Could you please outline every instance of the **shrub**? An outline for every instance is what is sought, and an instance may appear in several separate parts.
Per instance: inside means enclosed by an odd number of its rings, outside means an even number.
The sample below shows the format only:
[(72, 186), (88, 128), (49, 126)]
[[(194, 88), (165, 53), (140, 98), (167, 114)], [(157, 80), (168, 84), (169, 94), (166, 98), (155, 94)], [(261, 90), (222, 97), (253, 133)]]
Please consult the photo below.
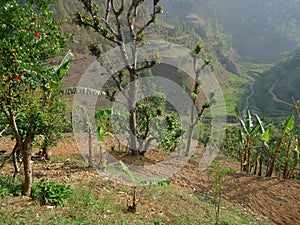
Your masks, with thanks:
[(69, 186), (62, 185), (56, 182), (51, 181), (46, 179), (42, 179), (42, 180), (38, 182), (33, 184), (31, 196), (33, 200), (38, 200), (42, 205), (49, 204), (60, 205), (61, 207), (64, 203), (65, 199), (71, 196), (73, 192), (73, 189)]
[(21, 196), (22, 192), (22, 185), (21, 181), (18, 180), (12, 177), (5, 176), (2, 174), (0, 174), (0, 197), (15, 196)]

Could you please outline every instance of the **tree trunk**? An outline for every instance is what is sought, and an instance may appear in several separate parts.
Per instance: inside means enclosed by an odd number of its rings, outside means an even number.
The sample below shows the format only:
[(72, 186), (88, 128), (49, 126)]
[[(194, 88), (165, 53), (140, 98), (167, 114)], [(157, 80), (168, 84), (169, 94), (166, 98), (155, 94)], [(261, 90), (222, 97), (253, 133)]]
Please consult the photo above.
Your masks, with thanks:
[(256, 158), (255, 163), (254, 170), (253, 174), (256, 175), (257, 173), (258, 160)]
[(293, 167), (289, 175), (289, 178), (294, 179), (295, 177), (295, 172), (299, 161), (299, 157), (297, 152), (294, 153), (295, 155)]
[(32, 178), (32, 173), (31, 158), (31, 154), (30, 147), (31, 143), (26, 141), (23, 143), (22, 144), (22, 150), (21, 148), (22, 157), (24, 168), (24, 180), (23, 191), (23, 195), (28, 196), (30, 196), (31, 192)]
[(259, 169), (258, 176), (262, 176), (262, 168), (263, 164), (262, 166), (263, 162), (263, 157), (265, 145), (263, 142), (260, 154), (259, 165)]
[(130, 82), (131, 82), (129, 90), (129, 100), (128, 98), (130, 116), (129, 120), (130, 136), (130, 149), (131, 153), (136, 155), (139, 153), (139, 149), (137, 147), (137, 132), (136, 128), (137, 124), (136, 105), (136, 95), (137, 87), (136, 80), (136, 76), (134, 72), (131, 72), (130, 75)]
[(250, 163), (251, 151), (251, 147), (250, 142), (247, 149), (247, 160), (246, 171), (249, 175), (250, 171)]
[(190, 152), (191, 145), (193, 132), (194, 128), (198, 121), (198, 120), (202, 114), (203, 113), (198, 114), (198, 117), (194, 118), (194, 113), (196, 106), (196, 99), (197, 97), (199, 84), (197, 82), (199, 78), (200, 73), (199, 72), (197, 69), (197, 59), (198, 58), (194, 57), (193, 62), (194, 71), (195, 75), (195, 80), (194, 82), (192, 94), (196, 95), (194, 96), (192, 96), (192, 104), (190, 113), (190, 123), (188, 133), (186, 150), (185, 155), (188, 156)]
[(133, 110), (130, 110), (130, 117), (129, 121), (130, 131), (130, 150), (132, 154), (136, 155), (140, 152), (139, 151), (137, 147), (137, 138), (136, 125), (137, 123), (136, 118), (136, 114), (135, 109), (131, 109)]
[(12, 156), (13, 156), (14, 172), (14, 177), (18, 176), (17, 175), (20, 171), (20, 166), (18, 164), (18, 158), (20, 155), (20, 151), (17, 144), (16, 144), (13, 150)]
[(48, 152), (49, 150), (47, 146), (43, 146), (45, 147), (42, 147), (42, 153), (41, 158), (45, 160), (50, 160), (49, 153)]
[(186, 149), (185, 156), (189, 156), (191, 145), (193, 132), (194, 126), (194, 124), (190, 124), (188, 132), (187, 140), (187, 144)]
[(25, 139), (22, 139), (22, 135), (21, 137), (16, 121), (16, 117), (12, 111), (4, 111), (6, 115), (9, 120), (10, 125), (14, 133), (14, 135), (16, 139), (16, 150), (20, 149), (22, 156), (22, 160), (24, 168), (24, 177), (23, 192), (22, 194), (26, 196), (30, 196), (31, 192), (32, 178), (31, 155), (31, 147), (34, 137), (34, 135), (28, 131)]
[(93, 149), (92, 142), (92, 130), (90, 124), (88, 127), (88, 153), (89, 151), (88, 156), (88, 160), (89, 168), (93, 168), (93, 156), (92, 147)]
[(274, 168), (278, 153), (280, 149), (282, 141), (283, 141), (283, 137), (281, 137), (278, 143), (275, 151), (274, 154), (273, 158), (270, 165), (269, 169), (266, 174), (266, 177), (271, 177), (273, 172)]
[[(294, 162), (291, 172), (290, 171), (289, 178), (290, 178), (294, 179), (295, 177), (296, 168), (297, 168), (299, 160), (299, 153), (296, 151), (294, 151)], [(298, 150), (300, 147), (300, 136), (298, 136)]]
[(284, 179), (288, 178), (288, 174), (289, 162), (289, 155), (291, 144), (291, 140), (290, 138), (286, 152), (285, 158), (285, 162), (283, 172), (283, 177)]

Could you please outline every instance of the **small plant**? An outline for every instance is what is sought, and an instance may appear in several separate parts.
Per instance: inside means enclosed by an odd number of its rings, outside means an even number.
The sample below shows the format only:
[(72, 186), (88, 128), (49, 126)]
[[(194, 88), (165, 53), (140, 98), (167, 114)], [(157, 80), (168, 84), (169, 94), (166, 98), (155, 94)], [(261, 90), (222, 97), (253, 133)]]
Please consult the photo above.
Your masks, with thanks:
[(137, 185), (159, 185), (161, 186), (170, 185), (171, 180), (167, 179), (150, 179), (137, 182), (133, 174), (127, 166), (121, 161), (119, 161), (121, 167), (124, 172), (126, 173), (133, 185), (132, 204), (130, 205), (127, 198), (127, 210), (130, 212), (135, 213), (137, 208), (137, 198), (136, 193)]
[(213, 196), (215, 208), (215, 223), (216, 225), (221, 224), (225, 224), (222, 222), (220, 224), (219, 219), (220, 220), (219, 214), (220, 216), (220, 211), (221, 197), (224, 191), (224, 189), (223, 188), (226, 182), (225, 181), (224, 175), (234, 172), (233, 169), (229, 169), (225, 167), (223, 167), (219, 161), (213, 161), (214, 169), (215, 170), (210, 170), (208, 176), (209, 174), (209, 179), (212, 183), (213, 187)]
[(1, 198), (9, 196), (21, 196), (22, 192), (22, 185), (21, 181), (17, 180), (16, 179), (12, 177), (8, 177), (1, 174), (0, 175), (0, 198)]
[(42, 204), (40, 205), (51, 204), (63, 206), (65, 199), (70, 197), (72, 195), (73, 191), (71, 187), (69, 186), (62, 185), (56, 182), (55, 182), (45, 179), (33, 184), (31, 196), (33, 200), (37, 200)]

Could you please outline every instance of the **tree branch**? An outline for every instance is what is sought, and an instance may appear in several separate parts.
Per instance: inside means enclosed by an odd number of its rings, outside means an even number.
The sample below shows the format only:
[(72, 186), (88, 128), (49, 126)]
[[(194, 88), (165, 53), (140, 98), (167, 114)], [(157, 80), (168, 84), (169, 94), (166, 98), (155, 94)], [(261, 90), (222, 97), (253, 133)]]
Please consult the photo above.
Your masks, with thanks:
[(138, 73), (143, 71), (143, 70), (151, 68), (155, 65), (156, 65), (156, 61), (146, 61), (144, 65), (144, 66), (141, 67), (136, 69), (136, 73), (137, 71)]
[(136, 34), (137, 38), (138, 37), (143, 33), (146, 28), (150, 26), (154, 21), (155, 23), (156, 17), (156, 15), (162, 13), (162, 8), (161, 6), (157, 6), (157, 5), (159, 2), (159, 0), (154, 0), (153, 3), (153, 10), (150, 20), (148, 20), (148, 21)]
[(109, 16), (111, 9), (111, 0), (107, 0), (106, 12), (105, 21), (107, 21), (108, 23)]
[(99, 27), (99, 23), (98, 21), (97, 23), (95, 18), (93, 18), (93, 21), (88, 22), (84, 20), (80, 14), (78, 13), (77, 12), (76, 17), (77, 21), (76, 21), (78, 25), (86, 27), (90, 27), (91, 28), (96, 32), (100, 34), (101, 36), (110, 41), (114, 43), (119, 45), (121, 44), (117, 37), (118, 37), (118, 35), (110, 26), (103, 18), (100, 18), (100, 20), (106, 24), (106, 26), (112, 34), (114, 36), (110, 36), (106, 34), (103, 28)]
[(150, 137), (146, 142), (146, 143), (143, 149), (143, 152), (147, 151), (152, 141), (153, 141), (157, 138), (153, 137)]

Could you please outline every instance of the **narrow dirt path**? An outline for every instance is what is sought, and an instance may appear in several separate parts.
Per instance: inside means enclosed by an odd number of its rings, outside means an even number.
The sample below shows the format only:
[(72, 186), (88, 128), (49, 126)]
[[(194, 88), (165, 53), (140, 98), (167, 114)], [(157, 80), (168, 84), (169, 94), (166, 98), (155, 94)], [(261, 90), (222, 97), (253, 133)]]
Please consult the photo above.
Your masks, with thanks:
[(288, 102), (282, 100), (278, 98), (274, 92), (274, 89), (279, 81), (279, 79), (277, 79), (272, 85), (270, 89), (269, 88), (268, 93), (272, 96), (273, 100), (279, 103), (280, 103), (293, 107), (293, 105)]

